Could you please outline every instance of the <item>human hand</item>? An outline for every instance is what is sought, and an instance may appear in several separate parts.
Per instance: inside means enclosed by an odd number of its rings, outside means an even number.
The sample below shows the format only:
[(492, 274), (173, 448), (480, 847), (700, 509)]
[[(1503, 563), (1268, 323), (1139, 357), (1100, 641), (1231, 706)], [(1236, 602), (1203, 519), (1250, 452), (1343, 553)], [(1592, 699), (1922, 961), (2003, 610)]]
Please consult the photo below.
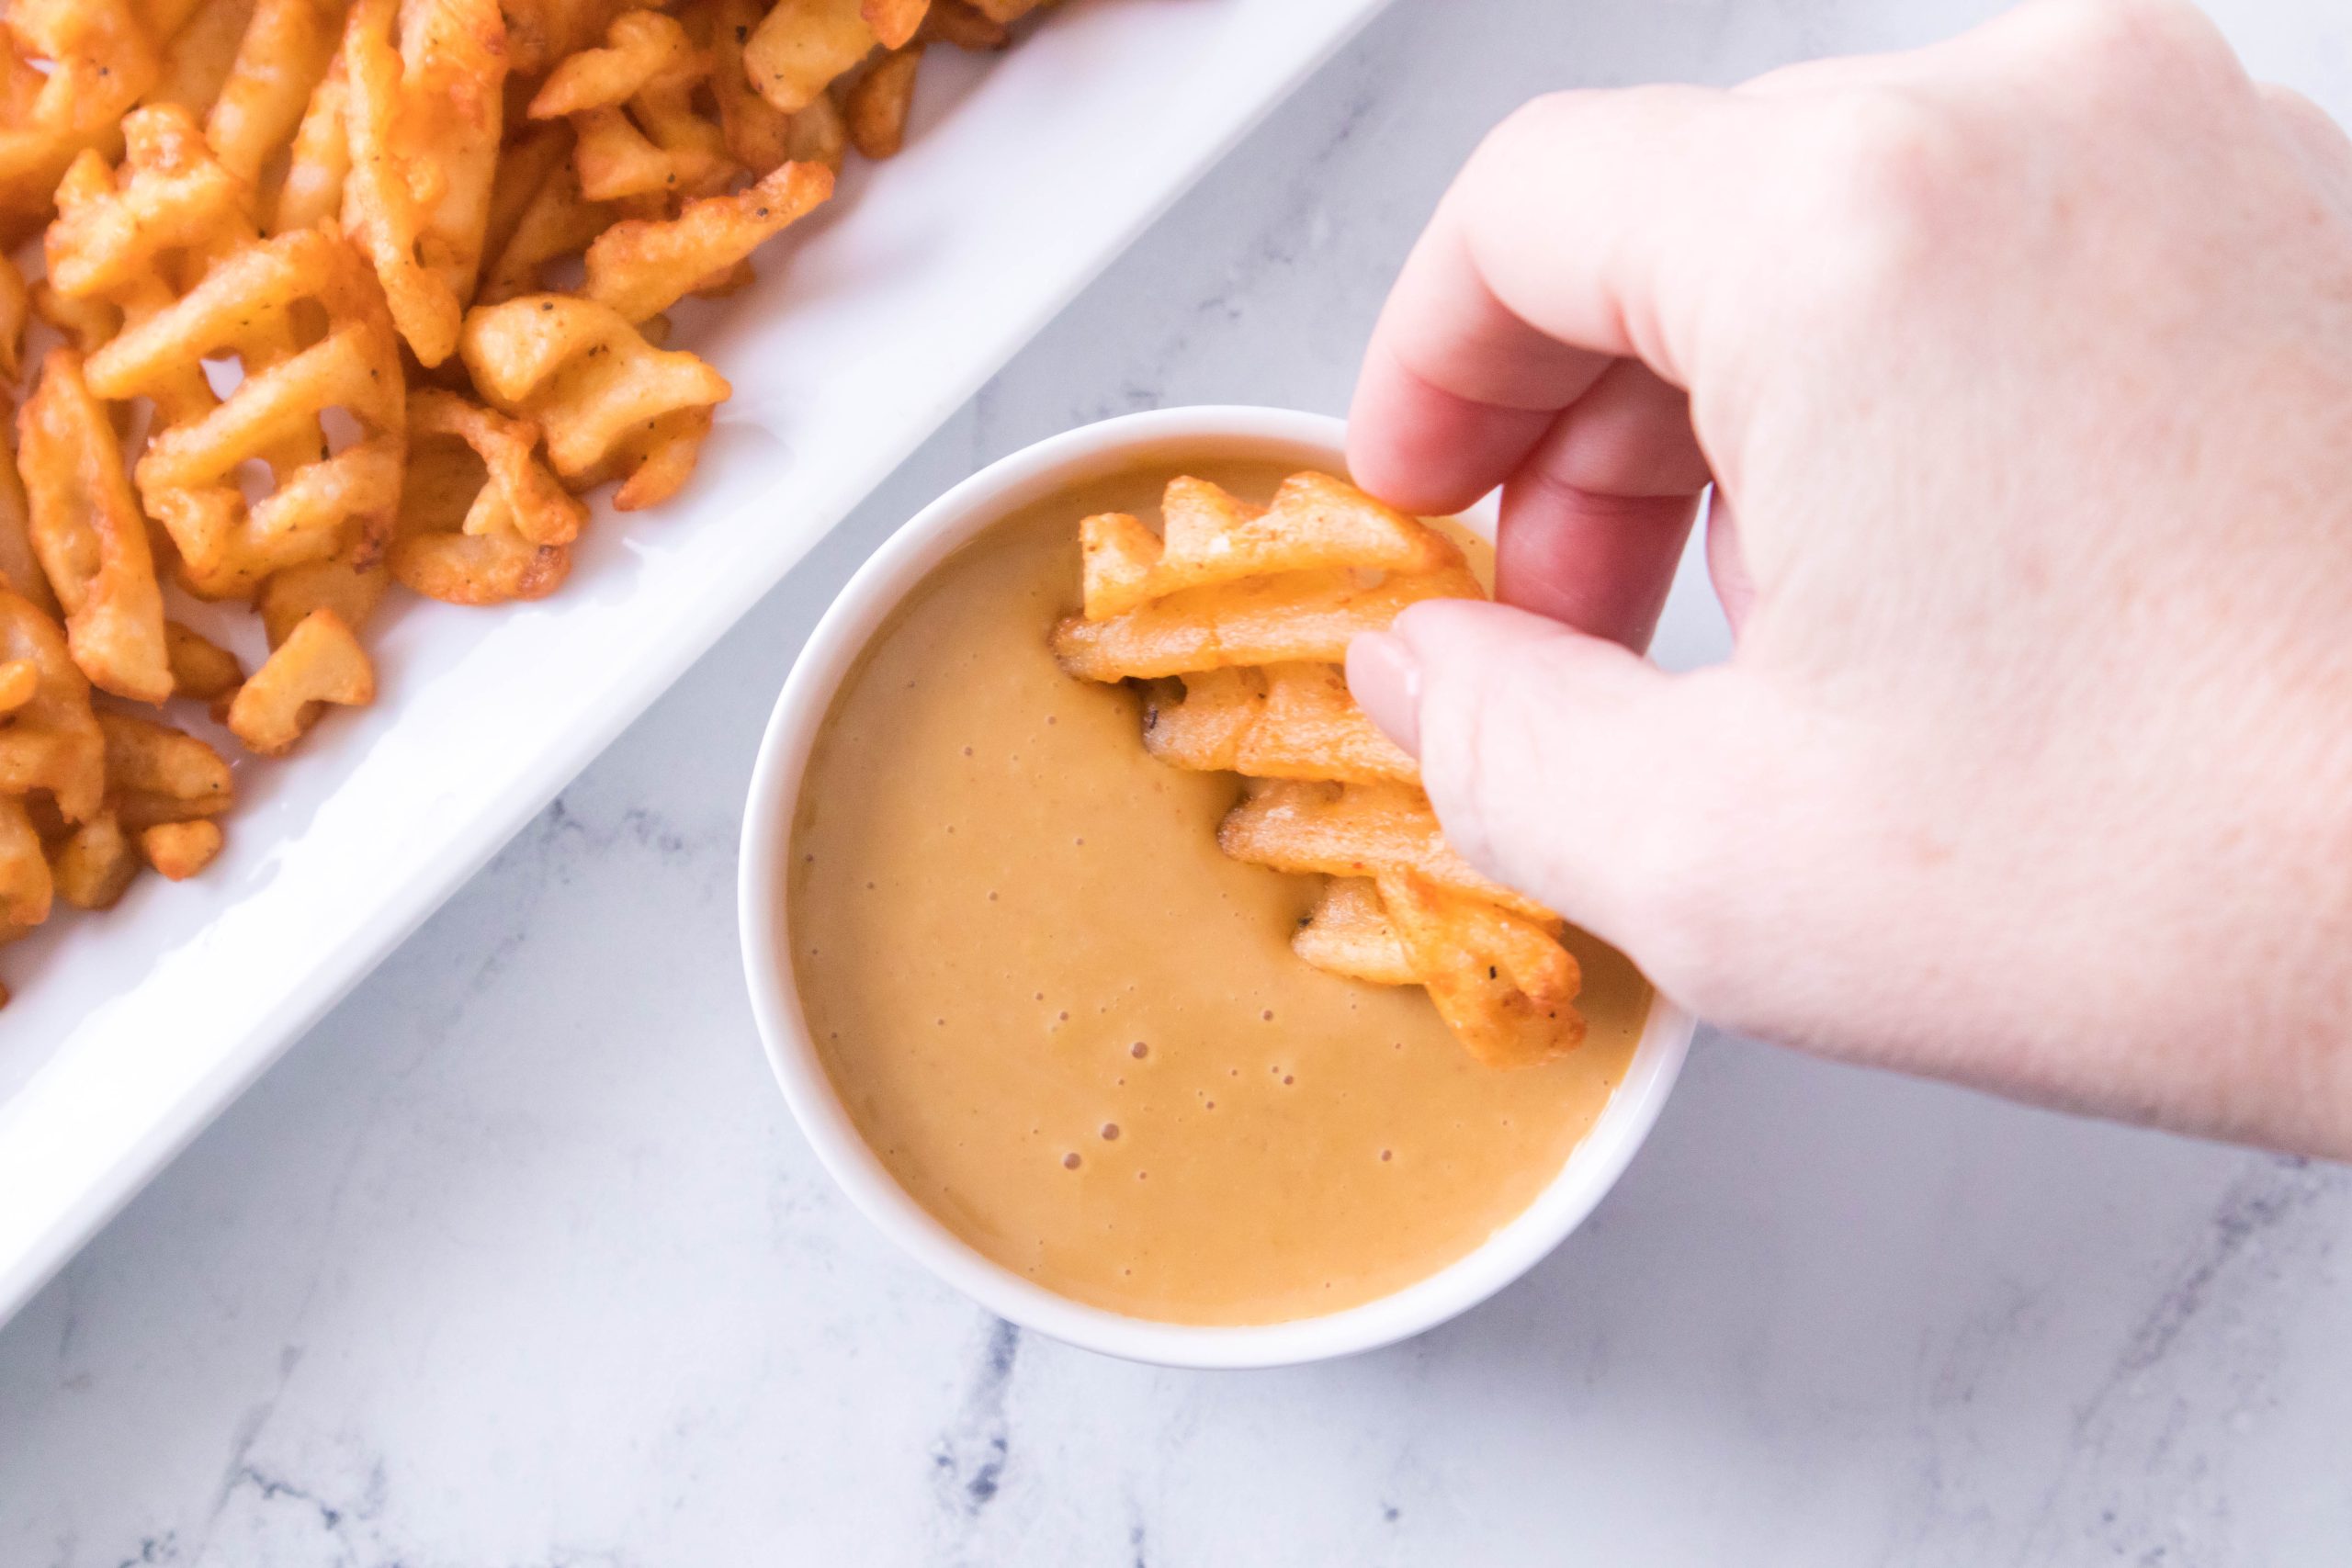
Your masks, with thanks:
[[(1498, 128), (1451, 188), (1397, 282), (1368, 351), (1351, 423), (1354, 477), (1396, 504), (1435, 514), (1503, 485), (1498, 606), (1427, 603), (1351, 650), (1350, 681), (1371, 715), (1419, 756), (1429, 794), (1463, 853), (1626, 950), (1668, 994), (1741, 1032), (2053, 1104), (2338, 1156), (2352, 1156), (2352, 141), (2310, 103), (2253, 84), (2204, 17), (2173, 0), (2039, 0), (1959, 40), (1911, 55), (1809, 63), (1724, 93), (1669, 86), (1545, 97)], [(1670, 677), (1626, 650), (1645, 645), (1702, 490), (1713, 480), (1707, 559), (1738, 640), (1728, 665)]]

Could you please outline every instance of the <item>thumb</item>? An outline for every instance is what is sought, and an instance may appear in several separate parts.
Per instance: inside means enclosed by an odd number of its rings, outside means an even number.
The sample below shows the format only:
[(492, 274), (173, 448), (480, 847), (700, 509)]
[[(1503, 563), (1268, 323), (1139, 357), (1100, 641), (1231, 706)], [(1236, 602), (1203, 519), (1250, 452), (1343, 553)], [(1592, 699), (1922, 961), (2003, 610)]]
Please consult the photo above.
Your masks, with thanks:
[(1539, 899), (1617, 946), (1638, 951), (1692, 875), (1690, 807), (1679, 781), (1721, 771), (1697, 765), (1711, 739), (1699, 677), (1671, 677), (1621, 646), (1510, 606), (1470, 601), (1429, 601), (1408, 608), (1387, 632), (1359, 635), (1351, 647), (1346, 668), (1351, 691), (1373, 721), (1419, 760), (1423, 783), (1453, 846), (1482, 872)]

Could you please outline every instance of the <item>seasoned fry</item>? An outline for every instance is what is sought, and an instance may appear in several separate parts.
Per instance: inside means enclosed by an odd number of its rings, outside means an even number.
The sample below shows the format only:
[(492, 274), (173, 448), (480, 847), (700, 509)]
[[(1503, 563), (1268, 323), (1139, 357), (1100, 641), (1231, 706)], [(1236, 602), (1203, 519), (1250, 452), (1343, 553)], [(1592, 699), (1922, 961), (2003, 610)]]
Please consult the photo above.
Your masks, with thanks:
[[(334, 554), (354, 536), (379, 547), (388, 540), (397, 503), (404, 409), (398, 349), (381, 288), (351, 247), (329, 231), (311, 229), (262, 243), (218, 265), (189, 295), (119, 335), (89, 360), (88, 383), (101, 396), (119, 399), (148, 394), (187, 363), (230, 352), (243, 359), (246, 377), (228, 400), (200, 419), (155, 434), (135, 471), (141, 496), (177, 545), (186, 585), (205, 597), (243, 597), (270, 570)], [(330, 326), (324, 338), (281, 358), (297, 306), (322, 307)], [(320, 415), (330, 407), (345, 410), (361, 427), (358, 439), (335, 453), (321, 434)], [(243, 463), (266, 462), (277, 481), (272, 493), (248, 506), (238, 476)]]
[[(50, 285), (64, 300), (103, 301), (120, 310), (122, 326), (136, 326), (169, 305), (220, 256), (252, 242), (253, 230), (243, 217), (244, 186), (215, 160), (187, 110), (175, 104), (139, 108), (124, 120), (125, 150), (119, 168), (110, 172), (97, 152), (82, 153), (57, 189), (58, 216), (44, 238)], [(200, 418), (218, 403), (195, 356), (166, 366), (143, 390), (166, 426)]]
[(411, 394), (409, 419), (412, 451), (402, 502), (401, 531), (388, 559), (392, 577), (417, 592), (447, 602), (478, 605), (543, 597), (559, 587), (570, 570), (570, 545), (585, 518), (585, 507), (567, 494), (533, 454), (539, 434), (528, 422), (509, 419), (445, 391), (421, 390)]
[(1407, 986), (1417, 984), (1419, 976), (1389, 919), (1375, 883), (1363, 877), (1334, 877), (1328, 882), (1315, 909), (1291, 940), (1294, 952), (1304, 961), (1325, 971), (1378, 985)]
[(1395, 784), (1351, 784), (1280, 781), (1268, 783), (1236, 807), (1220, 828), (1219, 845), (1228, 856), (1286, 873), (1371, 877), (1384, 871), (1411, 870), (1438, 887), (1482, 897), (1538, 921), (1555, 919), (1550, 910), (1477, 873), (1447, 844), (1433, 811), (1419, 790)]
[(196, 874), (218, 854), (224, 838), (218, 823), (208, 818), (183, 822), (163, 823), (142, 829), (137, 840), (141, 856), (163, 876), (175, 882)]
[(1284, 481), (1269, 507), (1258, 508), (1201, 479), (1180, 476), (1165, 487), (1159, 534), (1128, 513), (1102, 513), (1081, 520), (1083, 615), (1063, 620), (1051, 642), (1064, 670), (1095, 681), (1146, 680), (1145, 745), (1159, 760), (1191, 769), (1236, 772), (1255, 782), (1221, 824), (1217, 842), (1228, 856), (1285, 873), (1332, 878), (1292, 942), (1303, 962), (1369, 984), (1423, 986), (1453, 1032), (1482, 1064), (1512, 1067), (1547, 1060), (1582, 1042), (1585, 1025), (1573, 1005), (1581, 980), (1550, 910), (1478, 874), (1448, 845), (1411, 760), (1355, 704), (1339, 664), (1353, 634), (1385, 627), (1406, 603), (1430, 596), (1484, 597), (1458, 548), (1442, 534), (1329, 476), (1303, 472)]
[(1420, 574), (1456, 570), (1463, 564), (1459, 549), (1437, 531), (1329, 476), (1304, 472), (1284, 481), (1269, 508), (1250, 507), (1207, 481), (1182, 476), (1169, 482), (1163, 502), (1163, 542), (1132, 516), (1113, 513), (1087, 519), (1081, 524), (1086, 617), (1103, 620), (1173, 592), (1267, 574), (1337, 568)]
[(861, 62), (876, 46), (876, 34), (862, 15), (862, 0), (779, 0), (753, 33), (745, 49), (744, 66), (753, 87), (775, 107), (788, 114), (803, 110), (838, 77)]
[(886, 54), (853, 83), (843, 106), (851, 142), (862, 155), (879, 161), (894, 156), (903, 144), (922, 51), (920, 44)]
[(669, 199), (713, 194), (736, 172), (721, 130), (695, 112), (691, 97), (712, 69), (712, 55), (695, 47), (681, 23), (656, 11), (626, 12), (612, 23), (605, 46), (579, 52), (562, 62), (531, 100), (527, 112), (534, 120), (571, 118), (578, 138), (574, 157), (582, 193), (590, 200), (611, 201), (639, 196)]
[(689, 201), (677, 218), (662, 220), (628, 220), (613, 225), (587, 249), (584, 296), (616, 311), (632, 324), (658, 314), (710, 279), (741, 265), (755, 248), (825, 200), (833, 189), (833, 174), (820, 164), (787, 163), (738, 194)]
[(861, 16), (884, 48), (892, 51), (901, 50), (915, 37), (924, 19), (930, 5), (930, 0), (861, 0)]
[(231, 700), (225, 721), (232, 732), (250, 749), (263, 755), (277, 755), (289, 749), (318, 718), (323, 705), (365, 705), (374, 701), (373, 668), (350, 630), (333, 609), (321, 608), (303, 618)]
[(266, 228), (272, 237), (311, 228), (340, 212), (350, 165), (350, 150), (345, 124), (349, 95), (348, 79), (344, 61), (339, 53), (311, 94), (300, 120)]
[(174, 683), (165, 645), (163, 603), (141, 513), (130, 490), (114, 428), (85, 382), (80, 356), (69, 347), (51, 351), (35, 396), (19, 410), (20, 466), (27, 482), (31, 542), (56, 597), (65, 610), (69, 651), (95, 685), (119, 695), (157, 705), (170, 696)]
[(167, 621), (164, 626), (165, 644), (174, 695), (208, 703), (233, 690), (243, 679), (243, 670), (234, 656), (177, 621)]
[(1477, 596), (1477, 581), (1466, 568), (1457, 567), (1422, 576), (1395, 575), (1368, 589), (1346, 570), (1295, 573), (1185, 591), (1102, 621), (1068, 618), (1055, 630), (1054, 654), (1069, 674), (1100, 681), (1175, 675), (1221, 667), (1296, 661), (1340, 662), (1354, 634), (1385, 627), (1405, 606), (1429, 598)]
[(109, 710), (96, 716), (103, 734), (107, 807), (124, 829), (135, 833), (150, 826), (219, 815), (228, 809), (233, 799), (232, 777), (227, 762), (206, 742), (167, 725)]
[(22, 369), (25, 331), (30, 312), (30, 296), (22, 274), (13, 260), (0, 254), (0, 374), (13, 383)]
[(29, 516), (11, 441), (0, 455), (0, 588), (15, 592), (50, 617), (62, 616), (31, 543)]
[(504, 26), (495, 0), (354, 0), (342, 47), (349, 82), (345, 123), (351, 164), (344, 187), (343, 227), (372, 262), (401, 336), (424, 367), (439, 366), (454, 350), (465, 306), (473, 295), (501, 133), (505, 71)]
[[(254, 0), (235, 55), (205, 118), (205, 137), (223, 166), (243, 182), (249, 192), (260, 192), (266, 167), (298, 129), (335, 51), (341, 0)], [(249, 209), (257, 220), (263, 206), (258, 200)]]
[(78, 908), (96, 910), (109, 908), (119, 900), (135, 875), (139, 865), (132, 844), (111, 811), (102, 811), (73, 831), (51, 852), (51, 865), (56, 895)]
[(1327, 780), (1366, 783), (1419, 781), (1416, 763), (1375, 727), (1352, 700), (1339, 665), (1317, 663), (1280, 663), (1259, 669), (1220, 669), (1182, 677), (1180, 692), (1155, 691), (1145, 713), (1145, 742), (1153, 755), (1174, 765), (1202, 771), (1235, 771), (1250, 777)]
[(1381, 872), (1376, 887), (1412, 972), (1459, 1039), (1488, 1067), (1536, 1066), (1582, 1043), (1587, 1025), (1573, 1005), (1582, 982), (1577, 960), (1541, 925), (1480, 899), (1444, 890), (1409, 869)]
[(0, 720), (0, 795), (22, 795), (37, 791), (49, 792), (60, 815), (68, 822), (84, 822), (101, 807), (107, 785), (106, 747), (91, 706), (89, 682), (70, 657), (62, 632), (48, 615), (20, 595), (0, 589), (0, 662), (28, 661), (38, 676), (35, 693)]
[(696, 46), (710, 51), (709, 87), (718, 108), (724, 145), (732, 161), (755, 175), (763, 175), (793, 156), (792, 118), (770, 104), (751, 86), (744, 62), (746, 44), (766, 9), (760, 0), (701, 0), (682, 16)]
[(710, 420), (709, 410), (730, 394), (727, 380), (692, 354), (655, 349), (611, 306), (543, 294), (476, 309), (467, 321), (461, 350), (466, 365), (489, 403), (506, 413), (530, 420), (545, 433), (550, 462), (558, 474), (579, 488), (619, 478), (615, 507), (628, 511), (663, 500), (684, 482)]
[(0, 80), (0, 231), (18, 238), (47, 219), (57, 182), (74, 157), (85, 150), (108, 151), (119, 133), (122, 115), (157, 81), (161, 63), (147, 27), (128, 0), (11, 0), (5, 16), (6, 80)]
[(0, 795), (0, 924), (25, 928), (43, 923), (49, 915), (53, 894), (53, 877), (40, 838), (22, 800)]
[[(753, 250), (827, 199), (852, 141), (875, 158), (898, 147), (918, 52), (931, 39), (996, 45), (1002, 25), (956, 0), (0, 0), (0, 238), (42, 240), (37, 282), (0, 248), (0, 371), (17, 396), (0, 487), (0, 943), (22, 933), (59, 899), (85, 909), (113, 905), (143, 863), (176, 879), (214, 858), (232, 788), (228, 764), (201, 739), (92, 701), (197, 702), (256, 752), (287, 750), (329, 705), (372, 701), (375, 671), (357, 637), (393, 581), (447, 604), (487, 604), (540, 598), (565, 581), (586, 509), (574, 492), (614, 481), (616, 510), (651, 506), (687, 482), (729, 383), (695, 355), (665, 350), (671, 307), (752, 284)], [(173, 591), (251, 604), (272, 651), (249, 676), (209, 612), (170, 618)], [(27, 389), (27, 331), (33, 316), (62, 338)]]

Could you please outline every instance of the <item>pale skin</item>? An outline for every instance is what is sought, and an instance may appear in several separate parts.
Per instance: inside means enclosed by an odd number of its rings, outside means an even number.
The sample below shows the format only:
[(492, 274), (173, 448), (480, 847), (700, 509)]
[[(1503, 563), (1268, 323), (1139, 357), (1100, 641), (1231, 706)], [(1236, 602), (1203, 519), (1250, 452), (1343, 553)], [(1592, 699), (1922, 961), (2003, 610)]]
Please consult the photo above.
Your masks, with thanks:
[[(1370, 344), (1352, 410), (1349, 459), (1359, 481), (1402, 507), (1443, 513), (1502, 486), (1498, 605), (1423, 604), (1351, 650), (1350, 682), (1374, 719), (1419, 756), (1430, 798), (1463, 853), (1626, 950), (1666, 992), (1728, 1027), (1835, 1057), (1952, 1079), (2020, 1099), (2289, 1150), (2352, 1158), (2352, 141), (2308, 101), (2251, 81), (2208, 20), (2172, 0), (2034, 0), (1969, 36), (1910, 55), (1810, 63), (1724, 92), (1669, 86), (1544, 97), (1499, 126), (1463, 170), (1403, 270)], [(1641, 659), (1687, 533), (1712, 485), (1706, 555), (1737, 642), (1725, 666), (1670, 676)]]

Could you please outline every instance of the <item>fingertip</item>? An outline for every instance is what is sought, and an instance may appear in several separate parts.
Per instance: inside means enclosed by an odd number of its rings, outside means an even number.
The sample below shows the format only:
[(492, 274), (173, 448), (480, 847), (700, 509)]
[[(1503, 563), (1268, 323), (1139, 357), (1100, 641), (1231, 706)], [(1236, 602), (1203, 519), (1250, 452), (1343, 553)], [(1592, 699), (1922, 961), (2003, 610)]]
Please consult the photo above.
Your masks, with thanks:
[(1383, 631), (1360, 634), (1351, 641), (1346, 659), (1346, 674), (1350, 691), (1373, 722), (1408, 754), (1418, 755), (1421, 671), (1418, 657), (1404, 640)]

